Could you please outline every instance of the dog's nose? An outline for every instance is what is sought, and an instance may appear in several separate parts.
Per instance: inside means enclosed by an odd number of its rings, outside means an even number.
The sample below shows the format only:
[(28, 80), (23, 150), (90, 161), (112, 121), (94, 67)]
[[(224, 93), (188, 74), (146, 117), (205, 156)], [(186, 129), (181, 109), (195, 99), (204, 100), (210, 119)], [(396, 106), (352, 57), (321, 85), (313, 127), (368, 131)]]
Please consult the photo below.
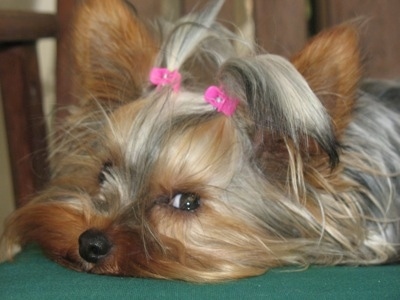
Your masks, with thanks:
[(104, 233), (96, 229), (89, 229), (81, 234), (79, 238), (79, 253), (82, 258), (88, 262), (92, 263), (96, 263), (102, 258), (106, 256), (110, 251), (112, 247), (111, 243), (105, 235)]

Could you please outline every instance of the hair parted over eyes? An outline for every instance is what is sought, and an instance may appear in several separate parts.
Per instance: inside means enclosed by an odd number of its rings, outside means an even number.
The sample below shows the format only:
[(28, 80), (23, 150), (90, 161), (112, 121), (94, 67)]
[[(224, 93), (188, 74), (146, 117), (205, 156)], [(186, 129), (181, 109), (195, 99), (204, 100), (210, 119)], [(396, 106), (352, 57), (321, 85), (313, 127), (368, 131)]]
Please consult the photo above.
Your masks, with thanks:
[[(71, 110), (51, 147), (52, 179), (27, 205), (15, 211), (8, 221), (0, 244), (9, 259), (28, 243), (37, 243), (47, 256), (66, 267), (89, 273), (173, 279), (200, 282), (213, 282), (258, 275), (275, 266), (321, 264), (325, 265), (346, 264), (365, 265), (398, 261), (400, 238), (400, 154), (400, 119), (397, 111), (389, 107), (388, 97), (360, 90), (361, 69), (357, 30), (350, 24), (341, 25), (316, 35), (299, 53), (288, 59), (268, 53), (230, 32), (215, 20), (224, 1), (212, 1), (199, 12), (190, 14), (173, 23), (159, 21), (155, 26), (148, 25), (122, 0), (84, 0), (80, 5), (74, 21), (73, 41), (79, 87), (75, 92), (80, 101)], [(378, 87), (370, 90), (389, 90), (393, 98), (395, 85), (376, 83)], [(239, 53), (235, 47), (237, 41), (249, 47), (246, 53)]]

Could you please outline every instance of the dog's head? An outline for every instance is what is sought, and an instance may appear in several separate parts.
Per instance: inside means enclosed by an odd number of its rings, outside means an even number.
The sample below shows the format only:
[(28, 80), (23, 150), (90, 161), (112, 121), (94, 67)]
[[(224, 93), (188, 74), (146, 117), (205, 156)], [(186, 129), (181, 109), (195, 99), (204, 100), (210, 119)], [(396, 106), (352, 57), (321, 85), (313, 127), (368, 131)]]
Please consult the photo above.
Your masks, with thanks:
[[(185, 17), (174, 25), (164, 24), (161, 30), (150, 30), (140, 21), (131, 7), (121, 1), (84, 1), (76, 20), (74, 39), (77, 62), (80, 103), (69, 118), (53, 153), (54, 165), (53, 178), (48, 187), (26, 206), (16, 211), (9, 221), (6, 237), (10, 245), (37, 242), (49, 257), (71, 268), (96, 273), (181, 279), (199, 281), (210, 281), (256, 275), (271, 267), (288, 263), (303, 263), (308, 255), (318, 256), (318, 250), (310, 250), (318, 243), (329, 250), (320, 239), (322, 229), (327, 231), (330, 239), (339, 239), (344, 232), (335, 231), (322, 216), (318, 201), (309, 190), (327, 191), (336, 185), (341, 187), (338, 147), (338, 141), (349, 120), (359, 74), (357, 39), (354, 30), (348, 27), (339, 27), (317, 37), (290, 61), (278, 56), (267, 54), (238, 57), (229, 39), (233, 37), (213, 21), (219, 7), (209, 8), (196, 16)], [(204, 92), (210, 84), (222, 89), (228, 98), (238, 102), (236, 110), (228, 115), (220, 112), (204, 100)], [(149, 80), (149, 74), (154, 67), (178, 71), (181, 76), (178, 88), (170, 84), (154, 86)]]

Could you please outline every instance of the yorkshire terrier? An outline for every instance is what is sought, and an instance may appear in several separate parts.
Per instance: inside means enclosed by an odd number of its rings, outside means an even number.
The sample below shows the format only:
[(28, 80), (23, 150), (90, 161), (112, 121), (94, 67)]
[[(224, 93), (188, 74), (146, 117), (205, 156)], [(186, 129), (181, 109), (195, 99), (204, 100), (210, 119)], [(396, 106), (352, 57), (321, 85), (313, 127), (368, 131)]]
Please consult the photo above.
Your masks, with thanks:
[(342, 25), (317, 35), (297, 54), (289, 60), (249, 46), (250, 53), (240, 55), (234, 46), (240, 39), (214, 20), (223, 2), (215, 1), (199, 13), (187, 15), (173, 24), (165, 22), (158, 26), (144, 25), (131, 6), (120, 0), (101, 1), (87, 0), (81, 5), (75, 21), (74, 41), (80, 102), (67, 119), (51, 154), (52, 178), (48, 186), (27, 204), (14, 212), (8, 220), (2, 242), (6, 257), (11, 258), (27, 243), (37, 243), (49, 258), (71, 269), (100, 274), (176, 279), (199, 282), (212, 282), (258, 275), (270, 268), (284, 265), (337, 264), (366, 265), (393, 262), (399, 259), (400, 227), (400, 85), (375, 82), (361, 84), (360, 55), (357, 30), (351, 25)]

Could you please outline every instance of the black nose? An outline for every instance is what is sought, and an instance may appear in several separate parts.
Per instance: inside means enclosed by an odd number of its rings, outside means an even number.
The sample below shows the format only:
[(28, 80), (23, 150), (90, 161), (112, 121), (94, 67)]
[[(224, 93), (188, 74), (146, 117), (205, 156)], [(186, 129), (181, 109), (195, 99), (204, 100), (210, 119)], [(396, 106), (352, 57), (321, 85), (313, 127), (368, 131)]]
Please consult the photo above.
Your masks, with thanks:
[(107, 238), (104, 233), (96, 229), (89, 229), (80, 235), (79, 240), (79, 253), (82, 258), (88, 262), (92, 263), (96, 263), (102, 258), (106, 256), (110, 251), (112, 247), (111, 242)]

